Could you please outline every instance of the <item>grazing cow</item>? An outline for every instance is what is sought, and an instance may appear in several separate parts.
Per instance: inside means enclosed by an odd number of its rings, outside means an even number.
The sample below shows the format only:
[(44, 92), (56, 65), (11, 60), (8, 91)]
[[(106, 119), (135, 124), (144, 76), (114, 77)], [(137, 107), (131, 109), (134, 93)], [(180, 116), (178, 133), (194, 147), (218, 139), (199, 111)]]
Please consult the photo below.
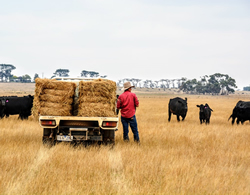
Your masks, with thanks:
[(231, 117), (232, 119), (232, 124), (234, 124), (235, 120), (236, 119), (237, 119), (236, 122), (238, 124), (241, 122), (242, 125), (245, 121), (249, 120), (250, 122), (250, 102), (248, 101), (240, 101), (242, 100), (238, 101), (236, 105), (233, 110), (233, 112), (229, 118), (228, 121)]
[(31, 114), (31, 109), (33, 105), (33, 100), (34, 96), (28, 95), (29, 96), (17, 97), (9, 96), (0, 98), (0, 117), (3, 118), (6, 114), (6, 117), (9, 117), (9, 115), (14, 115), (19, 114), (19, 118), (23, 120), (24, 119), (28, 119), (28, 115), (29, 117)]
[(172, 120), (171, 119), (171, 114), (173, 114), (177, 116), (178, 123), (180, 120), (180, 115), (182, 118), (182, 122), (185, 118), (187, 113), (188, 108), (187, 105), (187, 98), (183, 99), (179, 97), (174, 98), (172, 99), (171, 100), (170, 98), (168, 107), (169, 115), (168, 121)]
[(210, 123), (211, 111), (213, 111), (209, 106), (207, 103), (205, 105), (201, 104), (202, 105), (197, 105), (197, 108), (198, 106), (200, 110), (199, 113), (200, 124), (202, 124), (204, 121), (207, 125), (208, 124)]

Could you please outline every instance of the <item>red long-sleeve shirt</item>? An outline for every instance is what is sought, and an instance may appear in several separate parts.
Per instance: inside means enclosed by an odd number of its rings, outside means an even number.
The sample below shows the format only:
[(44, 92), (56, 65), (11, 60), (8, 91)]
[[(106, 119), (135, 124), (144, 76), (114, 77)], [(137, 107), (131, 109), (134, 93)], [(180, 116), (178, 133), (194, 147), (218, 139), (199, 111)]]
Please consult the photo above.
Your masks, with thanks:
[(139, 102), (137, 97), (136, 94), (133, 93), (127, 90), (118, 97), (117, 104), (117, 109), (121, 109), (121, 116), (126, 118), (130, 118), (134, 116), (135, 114), (135, 108), (139, 106)]

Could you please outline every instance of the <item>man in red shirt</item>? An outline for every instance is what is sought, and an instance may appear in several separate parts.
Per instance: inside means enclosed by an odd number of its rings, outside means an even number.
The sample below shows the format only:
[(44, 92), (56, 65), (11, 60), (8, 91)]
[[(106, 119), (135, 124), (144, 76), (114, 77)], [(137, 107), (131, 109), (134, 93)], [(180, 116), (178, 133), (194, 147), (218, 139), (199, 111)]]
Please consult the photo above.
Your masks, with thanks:
[(129, 141), (129, 135), (128, 137), (129, 129), (129, 124), (134, 136), (134, 141), (138, 142), (139, 143), (140, 142), (138, 129), (137, 126), (136, 116), (135, 115), (136, 107), (139, 107), (139, 102), (137, 96), (133, 93), (131, 91), (134, 86), (133, 85), (132, 87), (130, 82), (125, 82), (123, 86), (124, 93), (120, 94), (117, 101), (117, 109), (121, 109), (121, 120), (123, 127), (123, 137), (124, 141)]

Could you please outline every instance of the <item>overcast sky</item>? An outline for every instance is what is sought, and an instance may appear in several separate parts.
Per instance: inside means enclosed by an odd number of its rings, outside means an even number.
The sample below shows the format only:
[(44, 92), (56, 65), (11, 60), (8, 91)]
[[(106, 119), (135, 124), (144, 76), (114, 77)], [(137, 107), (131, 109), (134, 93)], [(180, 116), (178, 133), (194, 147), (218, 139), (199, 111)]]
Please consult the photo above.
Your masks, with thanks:
[(217, 73), (227, 74), (235, 79), (239, 88), (250, 85), (250, 0), (211, 0), (207, 1), (193, 0), (72, 0), (0, 0), (0, 64), (12, 64), (17, 68), (11, 73), (19, 77), (27, 73), (33, 78), (35, 73), (50, 79), (57, 68), (70, 69), (70, 77), (79, 77), (82, 70), (96, 71), (103, 75), (108, 75), (108, 78), (115, 80), (126, 78), (150, 79), (152, 80), (186, 78), (191, 79), (206, 75)]

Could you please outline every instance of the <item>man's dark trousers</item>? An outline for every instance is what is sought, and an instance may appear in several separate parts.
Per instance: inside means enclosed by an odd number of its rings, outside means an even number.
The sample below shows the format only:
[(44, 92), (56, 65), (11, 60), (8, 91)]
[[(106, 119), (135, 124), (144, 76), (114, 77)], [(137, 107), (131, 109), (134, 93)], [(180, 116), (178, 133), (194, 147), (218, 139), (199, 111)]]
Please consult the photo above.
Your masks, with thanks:
[(126, 140), (129, 141), (129, 135), (128, 137), (129, 129), (129, 124), (134, 135), (134, 141), (138, 142), (140, 141), (139, 136), (137, 125), (136, 116), (134, 115), (133, 117), (129, 118), (125, 118), (121, 116), (121, 120), (123, 127), (123, 138), (126, 142)]

